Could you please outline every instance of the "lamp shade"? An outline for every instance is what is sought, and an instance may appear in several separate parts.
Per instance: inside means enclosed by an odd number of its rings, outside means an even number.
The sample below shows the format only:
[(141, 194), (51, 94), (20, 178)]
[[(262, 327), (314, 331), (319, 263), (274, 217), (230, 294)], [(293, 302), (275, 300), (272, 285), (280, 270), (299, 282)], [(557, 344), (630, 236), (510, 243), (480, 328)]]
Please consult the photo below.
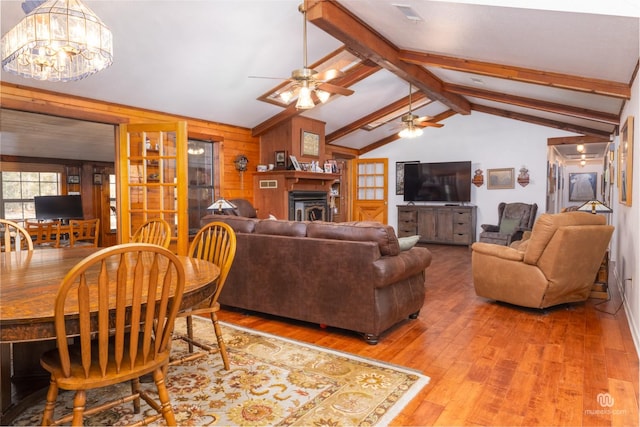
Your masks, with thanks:
[(219, 199), (209, 206), (207, 209), (211, 210), (214, 209), (219, 211), (220, 212), (224, 210), (231, 209), (235, 209), (236, 207), (235, 205), (229, 202), (224, 199)]
[(589, 200), (582, 205), (576, 210), (581, 211), (591, 212), (592, 214), (601, 213), (611, 213), (613, 210), (601, 202), (597, 200)]
[(70, 81), (79, 80), (97, 72), (111, 65), (113, 58), (112, 34), (108, 27), (87, 7), (79, 0), (49, 0), (33, 10), (1, 38), (2, 67), (7, 71), (24, 77), (50, 81)]

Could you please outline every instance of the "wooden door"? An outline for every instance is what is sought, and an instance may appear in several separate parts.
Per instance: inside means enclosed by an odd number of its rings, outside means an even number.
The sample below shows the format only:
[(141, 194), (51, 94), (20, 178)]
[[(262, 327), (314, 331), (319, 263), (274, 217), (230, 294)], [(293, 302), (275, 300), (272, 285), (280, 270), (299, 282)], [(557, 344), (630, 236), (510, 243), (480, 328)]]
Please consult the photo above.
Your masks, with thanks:
[(388, 214), (387, 210), (388, 204), (387, 196), (388, 192), (388, 160), (386, 159), (355, 159), (352, 167), (354, 189), (352, 206), (353, 218), (356, 221), (376, 221), (386, 224), (388, 219)]
[(171, 247), (177, 254), (186, 255), (188, 247), (188, 179), (187, 156), (187, 123), (182, 121), (173, 123), (121, 125), (117, 156), (116, 169), (118, 185), (117, 203), (118, 209), (118, 242), (123, 243), (129, 242), (137, 228), (149, 218), (164, 218), (172, 227)]

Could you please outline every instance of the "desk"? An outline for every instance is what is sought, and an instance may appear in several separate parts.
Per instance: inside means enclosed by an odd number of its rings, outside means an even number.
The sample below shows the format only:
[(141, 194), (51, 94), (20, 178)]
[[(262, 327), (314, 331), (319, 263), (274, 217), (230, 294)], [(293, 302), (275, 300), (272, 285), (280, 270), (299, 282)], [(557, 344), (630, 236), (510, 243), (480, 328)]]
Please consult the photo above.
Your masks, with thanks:
[[(0, 253), (0, 344), (2, 348), (0, 377), (1, 383), (0, 395), (3, 413), (11, 403), (10, 363), (7, 359), (9, 343), (50, 340), (55, 338), (54, 316), (54, 302), (60, 282), (69, 270), (87, 256), (101, 249), (90, 247), (75, 247), (73, 248), (57, 248), (37, 249), (33, 251), (8, 252)], [(209, 262), (178, 255), (185, 269), (185, 286), (181, 308), (185, 309), (197, 305), (211, 296), (215, 290), (215, 280), (219, 274), (219, 267)]]

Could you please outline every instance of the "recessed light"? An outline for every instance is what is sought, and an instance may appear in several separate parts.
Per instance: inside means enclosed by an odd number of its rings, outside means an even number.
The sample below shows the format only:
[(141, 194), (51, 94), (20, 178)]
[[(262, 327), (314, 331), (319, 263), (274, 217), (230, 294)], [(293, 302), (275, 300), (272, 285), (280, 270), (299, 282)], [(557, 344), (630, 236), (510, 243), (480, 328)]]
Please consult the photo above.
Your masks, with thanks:
[(407, 5), (397, 4), (391, 4), (400, 10), (400, 12), (404, 14), (406, 18), (414, 22), (423, 21), (423, 20), (411, 7)]

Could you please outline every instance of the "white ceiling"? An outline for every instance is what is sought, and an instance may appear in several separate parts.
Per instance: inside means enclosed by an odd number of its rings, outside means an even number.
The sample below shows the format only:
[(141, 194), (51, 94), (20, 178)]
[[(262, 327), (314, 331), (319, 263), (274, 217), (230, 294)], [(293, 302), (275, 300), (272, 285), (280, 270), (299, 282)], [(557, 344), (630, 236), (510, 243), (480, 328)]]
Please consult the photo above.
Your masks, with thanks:
[[(51, 83), (21, 78), (2, 71), (0, 76), (3, 81), (110, 102), (251, 128), (253, 128), (284, 109), (255, 99), (280, 84), (279, 80), (248, 78), (252, 76), (288, 77), (292, 70), (302, 67), (302, 17), (297, 9), (301, 0), (132, 1), (85, 1), (112, 30), (114, 37), (114, 64), (107, 69), (79, 82)], [(340, 4), (397, 47), (401, 49), (624, 83), (631, 81), (639, 56), (639, 7), (636, 1), (580, 2), (579, 7), (594, 8), (597, 14), (486, 5), (504, 3), (498, 1), (466, 2), (403, 0), (402, 4), (410, 7), (424, 20), (411, 22), (389, 1), (339, 0)], [(622, 99), (427, 66), (427, 70), (446, 83), (605, 113), (619, 115), (624, 103)], [(350, 87), (356, 92), (350, 96), (335, 96), (328, 102), (302, 114), (326, 122), (327, 135), (407, 95), (408, 83), (384, 69)], [(576, 117), (469, 96), (464, 97), (471, 103), (609, 133), (615, 132), (615, 126), (601, 121)], [(21, 154), (35, 137), (24, 137), (24, 127), (36, 129), (32, 123), (17, 128), (20, 121), (4, 112), (0, 118), (1, 154)], [(357, 130), (335, 141), (336, 145), (360, 149), (398, 132), (399, 119), (373, 131)], [(308, 63), (315, 62), (344, 44), (310, 23), (308, 27)], [(2, 0), (0, 4), (1, 32), (5, 33), (24, 16), (20, 1)], [(59, 132), (47, 134), (47, 143), (37, 139), (37, 147), (28, 149), (26, 153), (36, 151), (46, 157), (58, 157), (60, 144), (70, 144), (78, 133), (76, 128), (74, 134), (54, 141)], [(114, 151), (103, 144), (87, 144), (77, 157), (105, 161)], [(434, 116), (450, 109), (441, 102), (434, 102), (414, 113)], [(533, 3), (556, 9), (577, 2), (541, 0)], [(113, 127), (100, 129), (103, 134), (113, 135)], [(48, 147), (56, 147), (54, 152), (44, 155)]]

